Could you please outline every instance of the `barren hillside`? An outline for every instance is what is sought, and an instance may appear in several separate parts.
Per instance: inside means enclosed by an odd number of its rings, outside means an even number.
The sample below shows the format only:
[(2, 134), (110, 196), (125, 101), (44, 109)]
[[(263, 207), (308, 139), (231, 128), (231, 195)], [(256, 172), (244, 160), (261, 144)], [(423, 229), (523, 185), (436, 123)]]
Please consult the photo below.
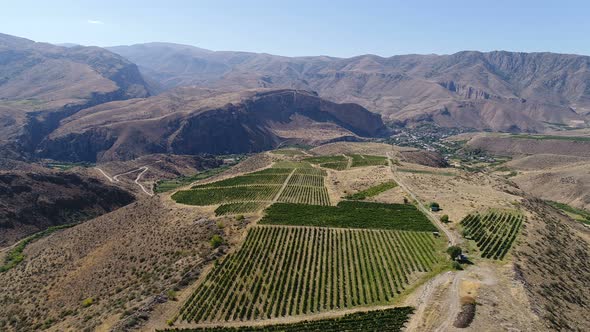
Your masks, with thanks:
[(349, 58), (336, 58), (323, 56), (294, 58), (243, 52), (216, 52), (185, 45), (152, 43), (109, 48), (138, 64), (144, 74), (158, 81), (166, 88), (187, 85), (194, 85), (230, 90), (259, 87), (309, 89), (317, 92), (321, 96), (337, 102), (353, 102), (384, 115), (384, 120), (412, 124), (422, 121), (432, 121), (442, 126), (509, 131), (540, 131), (561, 126), (585, 126), (590, 112), (589, 56), (543, 53), (492, 52), (486, 53), (466, 51), (448, 55), (403, 55), (386, 58), (373, 55), (365, 55)]
[(317, 144), (331, 140), (348, 139), (359, 140), (359, 137), (372, 137), (384, 135), (387, 131), (380, 117), (355, 104), (338, 104), (324, 100), (311, 93), (294, 90), (254, 90), (235, 93), (222, 93), (189, 88), (183, 88), (151, 98), (109, 103), (84, 110), (60, 123), (60, 127), (42, 143), (38, 155), (50, 158), (73, 161), (86, 160), (93, 161), (128, 160), (145, 154), (160, 153), (187, 154), (209, 153), (220, 154), (255, 152), (270, 149), (285, 143), (298, 143)]

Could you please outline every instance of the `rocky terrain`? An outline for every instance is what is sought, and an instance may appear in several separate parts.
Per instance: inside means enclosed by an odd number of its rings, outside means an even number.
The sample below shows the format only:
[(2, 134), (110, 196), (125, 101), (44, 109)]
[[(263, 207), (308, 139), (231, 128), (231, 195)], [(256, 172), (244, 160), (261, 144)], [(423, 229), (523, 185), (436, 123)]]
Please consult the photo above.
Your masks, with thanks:
[(448, 55), (402, 55), (385, 58), (373, 55), (365, 55), (349, 58), (336, 58), (323, 56), (294, 58), (245, 52), (216, 52), (185, 45), (158, 43), (149, 43), (129, 46), (118, 46), (109, 49), (136, 63), (145, 76), (159, 82), (164, 89), (186, 85), (191, 85), (228, 90), (238, 90), (248, 88), (292, 88), (316, 91), (321, 96), (337, 102), (354, 102), (383, 115), (386, 121), (409, 125), (429, 121), (446, 127), (463, 127), (501, 131), (543, 131), (550, 128), (586, 126), (590, 111), (589, 56), (543, 53), (491, 52), (487, 53), (467, 51)]
[(0, 34), (0, 147), (0, 157), (31, 157), (39, 143), (59, 125), (59, 121), (85, 108), (109, 101), (149, 96), (149, 89), (136, 65), (120, 56), (98, 47), (75, 47), (67, 48), (44, 43), (37, 43), (26, 39)]
[(295, 90), (257, 90), (234, 93), (212, 92), (189, 88), (183, 88), (154, 97), (109, 103), (83, 110), (61, 122), (60, 126), (41, 144), (38, 155), (59, 160), (78, 161), (104, 161), (133, 159), (141, 155), (157, 153), (186, 154), (208, 153), (221, 154), (256, 152), (271, 149), (285, 143), (297, 143), (318, 144), (332, 140), (350, 139), (357, 140), (361, 137), (373, 137), (387, 134), (387, 130), (380, 117), (355, 104), (338, 104), (324, 100), (311, 93)]

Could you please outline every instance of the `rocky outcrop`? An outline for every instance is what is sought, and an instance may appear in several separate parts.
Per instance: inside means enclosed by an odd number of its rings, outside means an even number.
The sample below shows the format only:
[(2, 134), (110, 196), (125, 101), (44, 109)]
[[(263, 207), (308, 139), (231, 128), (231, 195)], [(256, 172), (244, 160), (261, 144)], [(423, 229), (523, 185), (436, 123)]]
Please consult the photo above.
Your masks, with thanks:
[[(313, 93), (295, 90), (261, 90), (242, 93), (223, 93), (204, 98), (193, 99), (190, 88), (142, 100), (141, 104), (134, 101), (127, 103), (107, 104), (88, 110), (62, 127), (53, 135), (42, 143), (37, 155), (46, 158), (71, 161), (96, 161), (125, 160), (152, 153), (195, 154), (205, 153), (220, 154), (257, 152), (274, 148), (283, 142), (298, 142), (312, 144), (342, 139), (383, 136), (389, 132), (378, 115), (370, 112), (357, 104), (338, 104), (321, 99)], [(138, 118), (132, 117), (146, 110), (152, 112), (149, 116)]]

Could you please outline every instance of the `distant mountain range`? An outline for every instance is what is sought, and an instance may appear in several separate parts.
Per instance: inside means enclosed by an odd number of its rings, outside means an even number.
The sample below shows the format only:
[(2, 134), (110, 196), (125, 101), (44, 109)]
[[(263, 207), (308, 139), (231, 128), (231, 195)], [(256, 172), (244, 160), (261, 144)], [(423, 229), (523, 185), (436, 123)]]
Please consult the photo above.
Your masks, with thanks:
[[(130, 159), (146, 153), (225, 153), (261, 151), (289, 142), (312, 143), (386, 135), (385, 123), (406, 127), (430, 122), (445, 127), (459, 127), (493, 131), (532, 132), (587, 126), (590, 122), (590, 57), (547, 53), (481, 52), (462, 52), (451, 55), (405, 55), (386, 58), (368, 55), (345, 59), (330, 57), (289, 57), (243, 52), (216, 52), (185, 45), (154, 43), (105, 48), (70, 45), (63, 47), (0, 34), (0, 157), (17, 158), (34, 158), (41, 157), (77, 161)], [(376, 117), (367, 111), (382, 115)]]
[(248, 88), (292, 88), (316, 91), (321, 97), (338, 102), (354, 102), (383, 115), (385, 121), (409, 125), (427, 121), (450, 127), (465, 127), (498, 131), (539, 131), (567, 126), (572, 127), (583, 127), (588, 124), (590, 111), (590, 57), (586, 56), (546, 53), (491, 52), (487, 53), (466, 51), (450, 55), (403, 55), (386, 58), (373, 55), (364, 55), (351, 58), (315, 57), (288, 57), (242, 52), (215, 52), (190, 46), (160, 43), (151, 43), (108, 48), (137, 64), (144, 75), (159, 83), (162, 89), (189, 85), (233, 91)]

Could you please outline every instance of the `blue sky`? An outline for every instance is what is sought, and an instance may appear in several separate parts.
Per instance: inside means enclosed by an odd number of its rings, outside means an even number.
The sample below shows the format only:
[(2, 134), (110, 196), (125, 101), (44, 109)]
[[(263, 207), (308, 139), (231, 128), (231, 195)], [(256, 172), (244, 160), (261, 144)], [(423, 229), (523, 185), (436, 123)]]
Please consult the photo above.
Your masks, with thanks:
[(57, 43), (69, 42), (90, 45), (106, 46), (159, 41), (182, 43), (215, 50), (234, 50), (260, 52), (291, 56), (312, 55), (351, 56), (370, 53), (386, 56), (413, 53), (429, 53), (446, 54), (464, 50), (549, 51), (563, 53), (590, 54), (590, 1), (471, 0), (436, 1), (416, 0), (397, 1), (299, 0), (242, 0), (189, 1), (171, 0), (112, 1), (20, 0), (2, 4), (0, 32), (36, 40)]

